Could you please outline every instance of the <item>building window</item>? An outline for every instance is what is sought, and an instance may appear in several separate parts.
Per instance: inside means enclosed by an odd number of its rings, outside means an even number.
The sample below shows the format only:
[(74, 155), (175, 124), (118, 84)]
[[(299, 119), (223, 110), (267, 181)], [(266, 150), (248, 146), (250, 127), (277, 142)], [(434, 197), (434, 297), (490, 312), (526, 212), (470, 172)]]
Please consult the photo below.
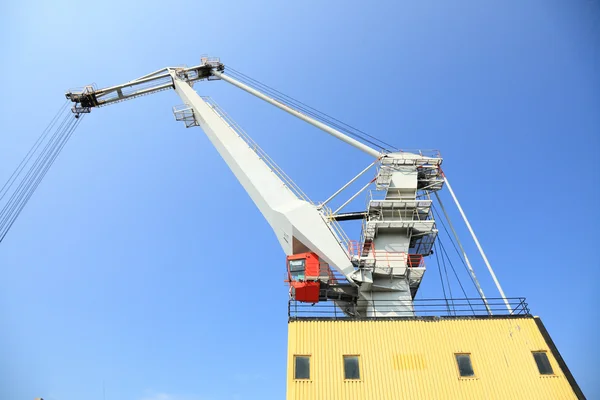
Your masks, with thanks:
[(540, 374), (543, 375), (553, 375), (554, 373), (546, 352), (544, 351), (534, 351), (533, 354), (536, 363)]
[(455, 354), (460, 376), (463, 377), (474, 377), (474, 371), (472, 366), (470, 354)]
[(344, 363), (344, 378), (348, 380), (356, 380), (360, 379), (359, 361), (359, 357), (355, 355), (343, 355)]
[(295, 362), (294, 371), (294, 379), (301, 380), (306, 380), (310, 379), (310, 356), (294, 356), (294, 364)]

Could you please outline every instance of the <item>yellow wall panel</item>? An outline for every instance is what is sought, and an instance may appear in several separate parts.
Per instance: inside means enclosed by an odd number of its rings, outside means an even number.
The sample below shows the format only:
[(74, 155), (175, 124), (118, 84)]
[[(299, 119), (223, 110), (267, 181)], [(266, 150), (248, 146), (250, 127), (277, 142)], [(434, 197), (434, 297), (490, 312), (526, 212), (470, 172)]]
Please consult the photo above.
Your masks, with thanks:
[[(576, 399), (576, 395), (532, 317), (495, 319), (378, 320), (364, 321), (306, 320), (290, 321), (288, 331), (287, 400), (332, 399), (509, 399)], [(307, 381), (294, 381), (293, 376), (293, 354), (311, 355), (311, 379)], [(344, 380), (343, 355), (360, 355), (360, 381)], [(455, 358), (455, 353), (470, 353), (475, 374), (474, 378), (460, 378)], [(546, 351), (554, 372), (553, 376), (540, 376), (531, 351)]]

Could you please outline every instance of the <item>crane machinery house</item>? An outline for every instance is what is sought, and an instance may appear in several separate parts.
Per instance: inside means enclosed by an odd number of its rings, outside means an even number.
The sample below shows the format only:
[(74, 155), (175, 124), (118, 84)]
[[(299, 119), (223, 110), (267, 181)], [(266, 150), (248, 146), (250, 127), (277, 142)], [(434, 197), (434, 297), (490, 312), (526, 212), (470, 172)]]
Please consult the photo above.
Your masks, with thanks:
[[(272, 228), (285, 254), (290, 297), (288, 310), (287, 399), (526, 399), (583, 399), (583, 395), (540, 319), (532, 315), (524, 299), (506, 296), (442, 168), (442, 157), (438, 151), (401, 151), (265, 86), (225, 65), (217, 58), (202, 57), (200, 64), (190, 67), (167, 67), (123, 84), (100, 89), (90, 86), (65, 94), (74, 103), (72, 111), (77, 118), (97, 108), (166, 90), (174, 90), (184, 104), (173, 108), (175, 118), (188, 128), (200, 127)], [(372, 157), (371, 163), (325, 200), (314, 203), (214, 100), (197, 93), (207, 81), (224, 81), (308, 123)], [(474, 286), (475, 297), (428, 299), (416, 299), (429, 263), (451, 263), (449, 247), (441, 241), (442, 236), (449, 239)], [(440, 194), (441, 190), (448, 192), (464, 222), (499, 293), (498, 298), (486, 297)], [(346, 223), (360, 224), (360, 237), (350, 240), (341, 226)], [(344, 212), (346, 206), (360, 196), (366, 199), (364, 210)]]

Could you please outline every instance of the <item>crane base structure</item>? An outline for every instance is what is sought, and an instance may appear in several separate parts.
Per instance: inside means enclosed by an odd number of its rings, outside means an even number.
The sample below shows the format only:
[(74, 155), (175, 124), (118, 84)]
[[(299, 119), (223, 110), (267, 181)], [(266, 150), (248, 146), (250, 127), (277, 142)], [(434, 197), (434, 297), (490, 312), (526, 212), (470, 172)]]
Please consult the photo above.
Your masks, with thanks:
[[(431, 399), (462, 398), (511, 399), (585, 398), (579, 388), (539, 318), (532, 316), (524, 299), (506, 297), (477, 238), (442, 169), (443, 158), (438, 151), (403, 151), (381, 147), (377, 149), (365, 144), (373, 142), (347, 129), (341, 121), (328, 119), (303, 103), (289, 101), (276, 90), (266, 94), (258, 87), (234, 78), (218, 58), (202, 57), (199, 65), (191, 67), (167, 67), (123, 84), (100, 89), (90, 86), (67, 92), (66, 97), (74, 103), (72, 110), (75, 116), (90, 113), (92, 109), (171, 89), (175, 91), (184, 104), (173, 107), (174, 118), (187, 128), (200, 127), (269, 224), (284, 252), (290, 298), (288, 307), (287, 399)], [(200, 81), (222, 80), (243, 90), (371, 156), (374, 161), (324, 201), (314, 203), (255, 141), (211, 98), (200, 95), (193, 87)], [(463, 260), (478, 293), (478, 298), (419, 299), (417, 295), (426, 271), (426, 259), (434, 253), (438, 239), (438, 221), (434, 216), (433, 199), (438, 201), (454, 235)], [(500, 298), (486, 297), (438, 193), (448, 188), (495, 283)], [(350, 240), (340, 225), (341, 221), (360, 221), (361, 231), (359, 240)], [(348, 188), (362, 180), (367, 182), (339, 206), (330, 208)], [(357, 212), (343, 212), (360, 194), (367, 197), (365, 209)]]

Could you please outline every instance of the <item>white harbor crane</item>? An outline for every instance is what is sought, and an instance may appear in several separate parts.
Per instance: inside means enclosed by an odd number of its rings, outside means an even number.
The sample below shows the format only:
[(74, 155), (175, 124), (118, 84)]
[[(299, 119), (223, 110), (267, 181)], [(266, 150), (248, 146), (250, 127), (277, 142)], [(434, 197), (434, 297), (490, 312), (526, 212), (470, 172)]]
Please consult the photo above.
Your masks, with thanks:
[[(432, 202), (430, 196), (449, 184), (441, 169), (442, 159), (438, 152), (379, 151), (301, 112), (225, 74), (225, 67), (218, 58), (203, 57), (199, 65), (192, 67), (168, 67), (123, 84), (102, 89), (87, 86), (81, 90), (67, 92), (66, 97), (75, 103), (72, 109), (76, 116), (100, 107), (173, 88), (184, 104), (173, 109), (176, 120), (184, 122), (186, 127), (200, 126), (272, 228), (287, 257), (288, 280), (292, 299), (310, 304), (331, 299), (347, 315), (370, 317), (414, 316), (413, 302), (426, 270), (424, 258), (431, 254), (438, 232), (431, 210)], [(372, 156), (374, 161), (326, 200), (320, 203), (313, 203), (276, 164), (211, 98), (200, 96), (193, 88), (194, 83), (207, 80), (223, 80), (273, 105)], [(370, 171), (375, 171), (375, 177), (366, 178), (369, 182), (334, 211), (327, 204)], [(337, 221), (357, 218), (363, 222), (360, 241), (350, 241)], [(375, 188), (369, 195), (365, 212), (341, 214), (342, 209), (374, 184)], [(483, 253), (482, 254), (508, 309), (512, 310)], [(485, 297), (469, 263), (470, 273), (484, 302)]]

